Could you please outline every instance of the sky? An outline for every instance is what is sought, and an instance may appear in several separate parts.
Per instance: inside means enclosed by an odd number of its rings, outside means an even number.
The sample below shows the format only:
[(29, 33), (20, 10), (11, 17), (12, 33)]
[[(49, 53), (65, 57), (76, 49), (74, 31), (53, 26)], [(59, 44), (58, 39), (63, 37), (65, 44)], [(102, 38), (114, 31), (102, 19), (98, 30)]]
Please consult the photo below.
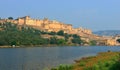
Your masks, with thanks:
[(55, 20), (68, 24), (72, 24), (74, 28), (82, 27), (84, 28), (91, 29), (92, 31), (109, 30), (120, 30), (120, 0), (0, 0), (0, 17), (2, 18), (6, 18), (12, 16), (10, 17), (16, 18), (20, 17), (27, 16), (27, 15), (32, 17), (33, 18), (39, 19), (48, 18), (51, 20)]

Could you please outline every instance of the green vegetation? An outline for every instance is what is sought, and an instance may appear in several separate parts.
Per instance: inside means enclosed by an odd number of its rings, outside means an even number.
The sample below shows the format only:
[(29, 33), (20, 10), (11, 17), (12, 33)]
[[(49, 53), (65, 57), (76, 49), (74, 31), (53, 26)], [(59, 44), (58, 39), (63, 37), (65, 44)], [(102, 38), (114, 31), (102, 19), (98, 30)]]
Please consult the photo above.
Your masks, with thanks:
[(84, 57), (81, 59), (80, 60), (76, 60), (76, 63), (75, 64), (70, 66), (71, 67), (67, 67), (67, 65), (60, 65), (59, 67), (51, 69), (52, 70), (120, 70), (120, 52), (113, 52), (109, 51), (111, 52), (106, 52), (100, 53), (97, 55), (96, 56)]
[(64, 32), (65, 31), (61, 30), (57, 32), (57, 36), (58, 35), (64, 36)]
[(51, 37), (50, 40), (50, 44), (54, 44), (61, 45), (65, 45), (66, 43), (67, 42), (63, 39), (57, 39), (57, 37), (53, 36), (55, 37)]
[[(83, 63), (84, 61), (84, 66), (80, 66), (79, 68), (81, 68), (83, 70), (120, 70), (120, 62), (119, 61), (120, 57), (120, 53), (118, 52), (103, 52), (105, 53), (100, 53), (96, 56), (95, 57), (87, 58), (84, 60), (84, 59), (79, 62), (81, 63), (82, 62)], [(76, 68), (78, 68), (77, 66)], [(86, 61), (87, 61), (87, 62), (86, 63)]]
[(95, 40), (91, 40), (93, 41), (90, 41), (90, 45), (93, 46), (95, 46), (97, 42)]
[[(96, 56), (92, 57), (87, 57), (83, 59), (82, 58), (79, 62), (78, 61), (76, 66), (75, 64), (76, 68), (74, 69), (88, 70), (120, 70), (120, 62), (119, 61), (120, 57), (120, 53), (118, 52), (103, 52), (105, 53), (100, 53)], [(82, 64), (80, 63), (85, 64), (80, 66), (80, 64), (78, 67), (78, 63)]]
[(60, 66), (56, 68), (52, 68), (51, 70), (73, 70), (73, 66), (69, 65), (60, 65)]
[(75, 34), (71, 37), (73, 37), (72, 42), (73, 43), (82, 45), (81, 44), (84, 42), (79, 38), (81, 37), (76, 34)]
[(8, 17), (8, 19), (13, 20), (13, 17)]
[(21, 27), (21, 30), (18, 29), (17, 25), (9, 23), (4, 23), (6, 24), (2, 24), (0, 25), (3, 30), (1, 31), (0, 32), (0, 45), (37, 45), (46, 44), (47, 43), (47, 39), (45, 39), (41, 38), (40, 33), (40, 31), (30, 28), (26, 27)]
[(118, 40), (116, 41), (120, 43), (120, 39), (116, 39)]
[[(72, 35), (65, 33), (63, 33), (65, 32), (61, 30), (56, 33), (57, 32), (46, 32), (35, 29), (31, 27), (25, 26), (26, 25), (22, 26), (19, 26), (15, 24), (11, 23), (7, 22), (9, 23), (6, 23), (0, 24), (0, 46), (8, 45), (8, 46), (12, 45), (11, 46), (13, 45), (20, 46), (24, 45), (22, 46), (28, 46), (43, 45), (69, 45), (70, 43), (74, 45), (77, 44), (81, 45), (82, 41), (80, 38), (80, 36), (79, 36), (75, 34), (76, 35)], [(48, 35), (51, 37), (46, 38), (42, 37), (42, 35)], [(12, 19), (10, 16), (9, 19)], [(60, 37), (60, 38), (57, 37), (61, 36)], [(72, 37), (72, 39), (69, 38)]]

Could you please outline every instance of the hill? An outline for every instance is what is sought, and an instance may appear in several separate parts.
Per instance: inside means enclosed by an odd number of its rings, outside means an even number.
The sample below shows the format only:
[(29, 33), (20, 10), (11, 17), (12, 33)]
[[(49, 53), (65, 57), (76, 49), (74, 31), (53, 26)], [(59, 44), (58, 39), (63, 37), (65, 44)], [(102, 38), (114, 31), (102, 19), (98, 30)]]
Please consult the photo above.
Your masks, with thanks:
[(11, 46), (15, 45), (20, 46), (33, 46), (38, 45), (36, 46), (43, 45), (41, 46), (46, 45), (46, 46), (49, 45), (68, 45), (75, 44), (73, 45), (78, 44), (80, 45), (82, 42), (83, 41), (79, 38), (81, 37), (75, 34), (71, 35), (63, 32), (62, 30), (57, 32), (46, 32), (35, 29), (31, 27), (26, 26), (24, 25), (25, 26), (20, 26), (16, 24), (11, 23), (7, 22), (9, 23), (1, 23), (0, 26), (0, 46), (5, 46), (3, 45), (7, 46), (5, 45), (10, 46), (11, 44)]
[(120, 34), (120, 30), (106, 30), (102, 31), (97, 31), (92, 33), (102, 36), (112, 36), (119, 35)]
[[(41, 19), (32, 19), (32, 18), (30, 18), (30, 16), (20, 17), (16, 19), (10, 19), (9, 17), (8, 19), (0, 19), (0, 23), (1, 23), (0, 30), (1, 30), (1, 32), (3, 32), (3, 33), (1, 33), (1, 35), (3, 34), (3, 39), (2, 40), (4, 40), (5, 39), (5, 41), (3, 41), (3, 43), (1, 43), (1, 46), (2, 44), (5, 45), (5, 44), (11, 45), (12, 42), (15, 43), (16, 45), (44, 45), (45, 44), (45, 45), (49, 45), (50, 44), (51, 45), (51, 44), (55, 44), (55, 45), (57, 44), (58, 45), (59, 44), (59, 45), (66, 45), (67, 44), (67, 45), (70, 45), (70, 44), (87, 45), (88, 46), (88, 45), (103, 45), (104, 44), (104, 45), (107, 45), (106, 40), (107, 38), (98, 35), (94, 35), (91, 30), (88, 29), (80, 27), (79, 28), (73, 28), (71, 24), (65, 24), (65, 23), (59, 22), (54, 20), (50, 20), (46, 18), (42, 20)], [(8, 43), (7, 40), (6, 40), (7, 38), (10, 37), (10, 39), (8, 39)], [(5, 38), (5, 36), (7, 35), (9, 37)], [(16, 37), (19, 37), (15, 39), (14, 37), (16, 36)], [(9, 41), (9, 40), (13, 40), (13, 41)], [(16, 31), (17, 33), (14, 33)], [(7, 34), (7, 33), (10, 33), (10, 34)], [(25, 42), (22, 42), (24, 40)], [(8, 24), (9, 22), (10, 24)], [(11, 33), (13, 33), (12, 35)], [(6, 34), (6, 35), (4, 35), (4, 34)], [(17, 34), (18, 36), (16, 36)], [(31, 34), (32, 36), (30, 36)], [(11, 36), (13, 36), (12, 38)], [(25, 40), (23, 38), (25, 38)], [(83, 40), (82, 42), (81, 40)], [(4, 42), (5, 44), (3, 44)], [(16, 34), (16, 35), (13, 35)], [(7, 32), (5, 33), (5, 32)], [(22, 33), (20, 34), (20, 33)], [(26, 34), (26, 33), (28, 33)], [(21, 35), (21, 34), (23, 34)], [(22, 35), (24, 35), (22, 36)], [(26, 38), (28, 38), (26, 39)], [(38, 40), (36, 41), (36, 40)], [(33, 41), (35, 41), (33, 42)], [(33, 44), (33, 43), (35, 43)], [(60, 32), (59, 32), (60, 31)], [(25, 35), (24, 34), (25, 34)], [(2, 36), (1, 36), (2, 37)], [(14, 39), (14, 40), (13, 39)], [(5, 43), (6, 42), (6, 43)], [(110, 44), (111, 44), (111, 43)]]

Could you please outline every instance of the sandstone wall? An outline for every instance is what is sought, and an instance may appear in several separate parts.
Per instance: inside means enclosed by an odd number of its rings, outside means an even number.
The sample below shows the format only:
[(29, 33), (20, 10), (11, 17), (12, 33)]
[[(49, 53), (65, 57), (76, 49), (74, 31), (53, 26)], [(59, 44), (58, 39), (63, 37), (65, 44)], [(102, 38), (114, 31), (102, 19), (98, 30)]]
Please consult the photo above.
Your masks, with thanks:
[(25, 24), (25, 20), (20, 18), (18, 20), (18, 25), (24, 25)]
[(55, 20), (51, 21), (46, 18), (42, 20), (36, 19), (32, 19), (28, 16), (23, 17), (19, 18), (16, 20), (7, 20), (9, 19), (5, 20), (0, 20), (0, 22), (4, 23), (2, 22), (8, 22), (15, 23), (19, 25), (24, 25), (33, 26), (38, 28), (42, 30), (48, 31), (52, 31), (56, 32), (60, 30), (64, 30), (65, 33), (76, 34), (86, 33), (87, 34), (92, 34), (92, 31), (88, 29), (80, 28), (73, 28), (71, 24), (66, 24), (56, 21)]

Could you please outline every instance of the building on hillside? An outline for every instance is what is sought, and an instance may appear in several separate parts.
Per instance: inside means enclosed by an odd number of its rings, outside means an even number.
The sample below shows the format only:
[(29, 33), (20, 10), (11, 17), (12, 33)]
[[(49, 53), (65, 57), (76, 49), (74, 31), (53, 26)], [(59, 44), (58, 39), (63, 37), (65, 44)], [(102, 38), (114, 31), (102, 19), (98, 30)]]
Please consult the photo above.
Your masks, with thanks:
[(107, 45), (111, 46), (115, 46), (116, 44), (116, 40), (114, 39), (107, 39), (106, 44)]
[[(3, 23), (10, 22), (14, 24), (16, 24), (20, 26), (25, 26), (23, 25), (28, 26), (41, 30), (42, 31), (52, 32), (50, 31), (57, 32), (61, 30), (65, 31), (63, 32), (65, 33), (72, 34), (76, 34), (84, 38), (81, 39), (83, 39), (87, 42), (91, 40), (96, 40), (98, 43), (98, 45), (110, 45), (111, 46), (116, 45), (116, 39), (112, 39), (112, 37), (103, 37), (92, 34), (92, 31), (91, 30), (80, 27), (81, 28), (73, 28), (71, 24), (65, 24), (61, 22), (55, 21), (57, 20), (52, 20), (52, 21), (46, 18), (42, 19), (44, 20), (37, 19), (33, 19), (29, 17), (31, 16), (27, 16), (23, 17), (20, 17), (16, 19), (0, 19), (0, 23), (2, 24)], [(117, 36), (116, 38), (120, 39), (120, 37)], [(0, 30), (2, 30), (1, 28)]]
[(31, 16), (27, 16), (23, 17), (20, 17), (14, 20), (6, 19), (1, 19), (0, 22), (1, 23), (9, 22), (14, 23), (20, 25), (25, 25), (33, 27), (41, 30), (51, 32), (51, 31), (56, 32), (61, 31), (59, 30), (63, 30), (65, 33), (74, 34), (82, 34), (80, 33), (92, 34), (92, 31), (88, 29), (80, 28), (73, 28), (71, 24), (65, 24), (61, 22), (59, 22), (55, 20), (52, 21), (47, 19), (47, 18), (42, 19), (44, 20), (37, 19), (33, 19), (29, 17)]

